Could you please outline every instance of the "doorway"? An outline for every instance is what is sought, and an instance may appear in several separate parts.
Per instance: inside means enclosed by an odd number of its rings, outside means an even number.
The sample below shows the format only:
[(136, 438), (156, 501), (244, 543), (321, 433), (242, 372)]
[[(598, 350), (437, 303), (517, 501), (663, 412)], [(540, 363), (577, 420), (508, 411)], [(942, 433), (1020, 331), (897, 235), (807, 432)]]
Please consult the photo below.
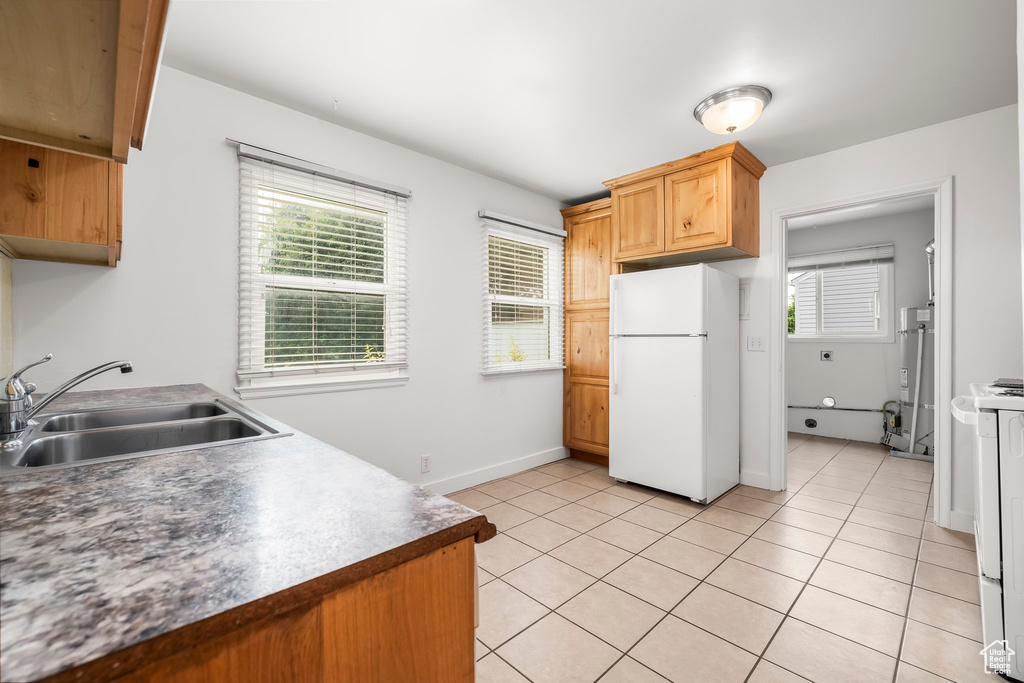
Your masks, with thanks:
[(952, 233), (951, 178), (891, 191), (774, 213), (772, 241), (779, 247), (773, 275), (772, 380), (770, 475), (773, 489), (795, 488), (816, 476), (798, 456), (790, 469), (786, 453), (798, 442), (825, 444), (839, 448), (848, 443), (877, 454), (880, 458), (934, 461), (935, 486), (932, 496), (936, 523), (949, 527), (951, 487), (950, 457), (951, 427), (948, 406), (951, 399), (951, 260), (948, 256)]

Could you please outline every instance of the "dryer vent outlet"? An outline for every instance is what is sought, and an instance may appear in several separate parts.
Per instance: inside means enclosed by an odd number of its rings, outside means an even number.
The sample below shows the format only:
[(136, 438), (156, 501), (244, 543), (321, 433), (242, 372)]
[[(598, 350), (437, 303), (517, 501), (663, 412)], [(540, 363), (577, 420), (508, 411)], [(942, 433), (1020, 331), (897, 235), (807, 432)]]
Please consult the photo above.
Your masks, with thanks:
[(804, 424), (808, 428), (816, 428), (818, 422), (814, 419), (806, 419)]

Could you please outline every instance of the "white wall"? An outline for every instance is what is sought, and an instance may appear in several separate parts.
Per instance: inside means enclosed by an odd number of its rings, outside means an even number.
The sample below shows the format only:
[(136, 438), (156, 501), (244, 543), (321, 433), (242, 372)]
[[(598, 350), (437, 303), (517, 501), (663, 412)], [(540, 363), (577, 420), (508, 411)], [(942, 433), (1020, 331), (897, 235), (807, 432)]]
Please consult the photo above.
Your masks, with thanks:
[[(481, 230), (476, 212), (484, 208), (555, 226), (560, 225), (559, 202), (169, 68), (162, 68), (144, 151), (133, 153), (125, 172), (124, 258), (116, 269), (19, 260), (14, 267), (16, 361), (26, 362), (53, 351), (54, 361), (32, 372), (43, 391), (86, 368), (114, 358), (130, 358), (136, 368), (132, 375), (108, 374), (90, 381), (83, 389), (202, 382), (230, 396), (235, 385), (236, 345), (238, 168), (234, 149), (224, 142), (229, 137), (413, 190), (409, 213), (410, 327), (410, 381), (402, 387), (250, 401), (253, 407), (410, 480), (420, 482), (443, 480), (537, 454), (534, 464), (562, 456), (562, 373), (554, 372), (501, 379), (481, 378)], [(522, 468), (515, 464), (439, 486), (442, 490), (477, 483)], [(419, 475), (419, 457), (432, 453), (432, 473)]]
[[(1021, 236), (1018, 161), (1017, 105), (1013, 105), (769, 168), (760, 182), (761, 259), (732, 262), (724, 268), (752, 281), (750, 320), (741, 323), (741, 335), (763, 335), (771, 345), (770, 329), (772, 260), (777, 256), (771, 237), (772, 212), (823, 202), (829, 202), (952, 175), (954, 179), (953, 320), (953, 393), (966, 393), (971, 382), (990, 380), (1000, 376), (1022, 376)], [(768, 353), (743, 352), (741, 356), (741, 468), (744, 481), (763, 484), (768, 482), (769, 420), (767, 409), (772, 372)], [(971, 431), (954, 421), (953, 444), (953, 510), (968, 514), (972, 513)]]
[[(900, 380), (899, 376), (900, 358), (899, 335), (891, 342), (788, 341), (786, 351), (787, 405), (802, 406), (820, 405), (824, 396), (833, 396), (841, 408), (880, 408), (885, 401), (899, 399)], [(787, 248), (790, 256), (887, 243), (894, 244), (893, 308), (889, 322), (892, 330), (899, 330), (900, 308), (925, 305), (928, 299), (927, 264), (923, 248), (934, 233), (934, 213), (931, 209), (789, 231)], [(872, 442), (877, 442), (883, 436), (881, 413), (788, 409), (790, 431)], [(929, 417), (924, 424), (919, 424), (919, 434), (927, 434), (932, 429)], [(819, 354), (824, 350), (832, 351), (833, 361), (822, 361)], [(806, 418), (816, 419), (818, 427), (811, 429), (803, 426)], [(926, 365), (923, 375), (930, 376), (932, 369)]]

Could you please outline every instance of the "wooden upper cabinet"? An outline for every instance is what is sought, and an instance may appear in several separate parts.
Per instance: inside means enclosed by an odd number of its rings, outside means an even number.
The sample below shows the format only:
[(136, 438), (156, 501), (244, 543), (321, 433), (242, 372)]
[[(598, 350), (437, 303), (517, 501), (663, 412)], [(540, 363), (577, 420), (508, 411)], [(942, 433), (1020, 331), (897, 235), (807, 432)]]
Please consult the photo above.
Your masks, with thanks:
[(664, 181), (662, 177), (657, 177), (618, 188), (613, 188), (611, 199), (613, 232), (612, 237), (615, 260), (663, 252), (665, 245), (665, 202)]
[(656, 266), (757, 256), (759, 252), (759, 212), (758, 181), (766, 168), (738, 142), (723, 146), (606, 182), (612, 193), (612, 238), (615, 262)]
[(665, 179), (667, 197), (666, 206), (666, 252), (690, 249), (713, 245), (725, 244), (729, 237), (727, 204), (725, 200), (727, 161), (721, 160), (668, 175)]
[(604, 199), (563, 211), (567, 235), (565, 243), (565, 305), (567, 310), (602, 308), (607, 309), (609, 301), (609, 280), (613, 265), (611, 250), (611, 210), (609, 200)]
[(4, 69), (0, 71), (0, 91), (4, 94), (0, 111), (0, 138), (4, 138), (126, 163), (130, 146), (141, 149), (159, 58), (169, 0), (0, 0), (0, 23), (5, 29)]
[(115, 162), (0, 139), (0, 246), (13, 257), (114, 266), (119, 256), (121, 221), (121, 198), (122, 166)]

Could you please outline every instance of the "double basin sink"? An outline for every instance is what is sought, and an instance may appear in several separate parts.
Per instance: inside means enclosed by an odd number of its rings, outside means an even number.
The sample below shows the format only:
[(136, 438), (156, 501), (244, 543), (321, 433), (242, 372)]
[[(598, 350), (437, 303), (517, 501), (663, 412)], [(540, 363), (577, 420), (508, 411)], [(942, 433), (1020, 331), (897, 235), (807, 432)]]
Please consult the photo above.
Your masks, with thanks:
[(270, 426), (242, 408), (214, 398), (209, 401), (166, 404), (138, 407), (113, 408), (42, 415), (35, 417), (22, 437), (22, 446), (14, 451), (0, 452), (0, 474), (6, 474), (78, 465), (271, 438), (289, 435)]

